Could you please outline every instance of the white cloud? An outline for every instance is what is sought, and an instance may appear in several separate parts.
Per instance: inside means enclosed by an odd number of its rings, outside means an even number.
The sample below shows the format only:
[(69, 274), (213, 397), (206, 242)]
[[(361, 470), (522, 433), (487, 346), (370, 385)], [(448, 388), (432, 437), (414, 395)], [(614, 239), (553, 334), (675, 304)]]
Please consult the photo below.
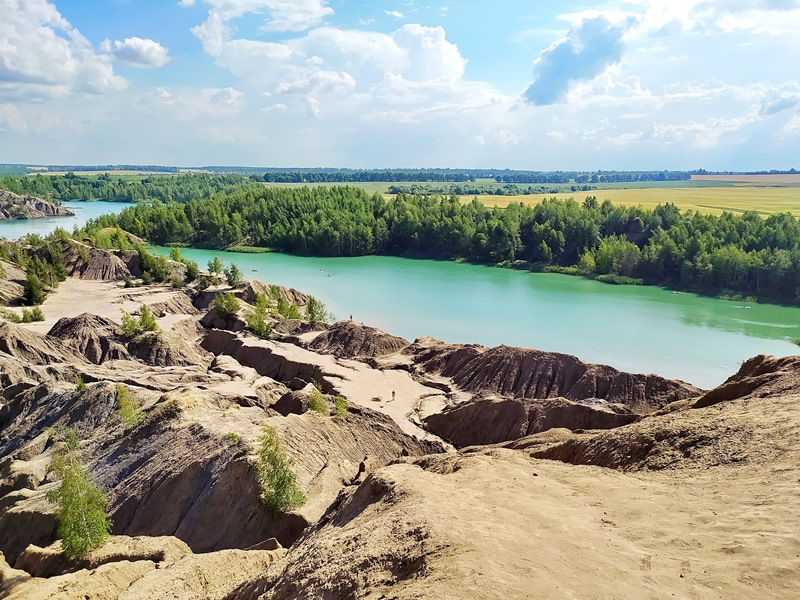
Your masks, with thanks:
[[(211, 7), (208, 15), (217, 15), (219, 19), (226, 22), (250, 13), (266, 16), (262, 29), (269, 31), (303, 31), (315, 26), (334, 13), (333, 9), (329, 7), (327, 0), (202, 0)], [(181, 3), (182, 7), (194, 5), (194, 0), (189, 3)]]
[(206, 88), (199, 90), (195, 90), (188, 88), (181, 88), (170, 90), (164, 87), (156, 87), (154, 90), (144, 95), (139, 103), (139, 108), (146, 113), (162, 116), (169, 115), (169, 117), (183, 121), (190, 121), (200, 117), (217, 117), (222, 118), (238, 115), (244, 104), (245, 93), (230, 87), (224, 88)]
[(719, 145), (726, 134), (736, 132), (758, 119), (753, 114), (730, 118), (713, 118), (703, 122), (672, 123), (668, 124), (652, 123), (643, 130), (608, 138), (609, 142), (624, 145), (640, 142), (650, 142), (661, 145), (666, 144), (671, 145), (679, 143), (684, 143), (696, 148), (712, 148)]
[(494, 139), (499, 143), (504, 146), (510, 145), (514, 145), (518, 144), (523, 141), (523, 137), (510, 131), (506, 129), (501, 129), (496, 131), (494, 135)]
[(28, 0), (21, 2), (14, 0), (0, 0), (0, 82), (0, 97), (54, 97), (76, 92), (100, 93), (116, 91), (126, 88), (126, 80), (114, 74), (110, 58), (96, 53), (87, 39), (65, 19), (61, 15), (53, 4), (44, 0)]
[(540, 56), (534, 61), (535, 79), (525, 92), (525, 98), (534, 105), (548, 105), (563, 101), (571, 88), (576, 82), (590, 80), (601, 74), (608, 68), (621, 60), (624, 47), (622, 39), (625, 32), (630, 23), (626, 20), (615, 25), (604, 16), (594, 16), (583, 20), (572, 26), (566, 37), (556, 42), (541, 52)]
[(394, 10), (396, 11), (383, 11), (388, 15), (397, 18), (405, 18), (405, 16), (402, 12), (398, 11)]
[(140, 67), (160, 67), (169, 62), (168, 49), (153, 40), (131, 37), (121, 41), (117, 40), (113, 42), (107, 39), (100, 46), (101, 51), (112, 56), (116, 60)]

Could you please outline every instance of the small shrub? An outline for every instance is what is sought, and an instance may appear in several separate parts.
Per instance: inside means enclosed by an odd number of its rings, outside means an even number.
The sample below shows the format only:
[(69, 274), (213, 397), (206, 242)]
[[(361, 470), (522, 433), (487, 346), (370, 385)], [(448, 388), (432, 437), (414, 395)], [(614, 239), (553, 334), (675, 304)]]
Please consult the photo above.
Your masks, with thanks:
[(117, 408), (118, 414), (122, 423), (124, 431), (129, 431), (139, 425), (144, 419), (145, 415), (136, 399), (132, 397), (124, 385), (116, 384)]
[(220, 318), (227, 319), (236, 315), (241, 307), (239, 300), (230, 292), (226, 292), (215, 295), (213, 305)]
[(183, 287), (184, 285), (182, 281), (176, 277), (175, 278), (174, 276), (169, 278), (169, 279), (171, 286), (175, 289), (179, 289)]
[(142, 304), (140, 308), (139, 327), (141, 332), (150, 331), (159, 332), (159, 328), (156, 319), (147, 305)]
[(230, 432), (225, 435), (227, 441), (231, 446), (235, 446), (239, 445), (240, 441), (240, 436), (236, 433), (234, 432)]
[(305, 309), (306, 317), (310, 324), (315, 325), (321, 322), (326, 322), (335, 320), (334, 316), (329, 312), (328, 312), (324, 303), (312, 296), (310, 297)]
[(327, 404), (321, 391), (315, 387), (312, 391), (309, 396), (308, 410), (327, 416), (329, 412)]
[(28, 305), (38, 305), (44, 302), (46, 294), (45, 295), (44, 287), (39, 277), (31, 270), (29, 270), (26, 277), (23, 294), (23, 302)]
[(199, 267), (197, 263), (193, 261), (189, 260), (185, 260), (186, 268), (185, 280), (189, 282), (194, 281), (199, 275)]
[(82, 376), (79, 375), (76, 380), (76, 390), (79, 394), (80, 393), (86, 390), (87, 386), (82, 377)]
[(31, 313), (32, 321), (36, 322), (40, 322), (45, 320), (45, 316), (43, 312), (39, 306), (32, 307)]
[(231, 263), (230, 267), (224, 269), (224, 274), (227, 282), (229, 286), (234, 287), (238, 286), (242, 279), (242, 272), (235, 263)]
[(292, 469), (292, 459), (288, 457), (275, 429), (264, 423), (262, 427), (262, 433), (258, 440), (258, 446), (256, 462), (257, 475), (262, 491), (262, 500), (266, 508), (274, 514), (289, 512), (305, 504), (306, 498), (297, 485), (296, 476)]
[(302, 319), (298, 306), (289, 302), (283, 298), (279, 298), (277, 302), (277, 313), (284, 319)]
[(221, 260), (216, 255), (212, 260), (208, 261), (207, 266), (208, 264), (208, 270), (213, 274), (222, 274), (223, 270), (223, 266)]
[(142, 280), (142, 284), (147, 285), (149, 285), (153, 283), (153, 277), (150, 273), (149, 271), (144, 271), (141, 278)]
[(254, 334), (263, 339), (268, 339), (272, 331), (272, 325), (267, 323), (266, 319), (269, 313), (267, 296), (261, 292), (257, 292), (255, 296), (254, 309), (246, 318), (246, 322), (247, 326)]
[(334, 416), (338, 418), (346, 418), (348, 414), (348, 408), (347, 401), (345, 397), (341, 395), (337, 395), (335, 398)]
[(0, 317), (10, 322), (15, 323), (22, 323), (22, 318), (18, 314), (12, 311), (4, 309), (0, 309)]
[(142, 304), (140, 308), (140, 315), (138, 319), (123, 309), (120, 309), (122, 314), (122, 330), (124, 335), (130, 339), (144, 332), (150, 331), (160, 333), (160, 328), (158, 327), (156, 319), (147, 305)]

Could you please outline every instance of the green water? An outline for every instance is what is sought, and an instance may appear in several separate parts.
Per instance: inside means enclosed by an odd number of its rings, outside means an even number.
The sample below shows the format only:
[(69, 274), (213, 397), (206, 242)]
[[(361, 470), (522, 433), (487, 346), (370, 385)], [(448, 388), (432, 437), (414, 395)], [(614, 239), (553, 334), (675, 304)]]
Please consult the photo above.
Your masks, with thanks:
[(685, 380), (706, 389), (722, 382), (737, 370), (741, 361), (760, 353), (788, 355), (800, 353), (800, 349), (789, 340), (800, 337), (800, 309), (777, 306), (729, 302), (650, 287), (612, 286), (580, 278), (551, 274), (537, 274), (458, 263), (371, 256), (356, 258), (311, 258), (277, 254), (244, 254), (184, 249), (183, 255), (197, 262), (203, 269), (214, 255), (237, 264), (246, 277), (289, 286), (319, 297), (339, 319), (352, 318), (408, 339), (429, 335), (449, 342), (512, 345), (573, 354), (584, 360), (608, 364), (626, 371), (652, 373)]

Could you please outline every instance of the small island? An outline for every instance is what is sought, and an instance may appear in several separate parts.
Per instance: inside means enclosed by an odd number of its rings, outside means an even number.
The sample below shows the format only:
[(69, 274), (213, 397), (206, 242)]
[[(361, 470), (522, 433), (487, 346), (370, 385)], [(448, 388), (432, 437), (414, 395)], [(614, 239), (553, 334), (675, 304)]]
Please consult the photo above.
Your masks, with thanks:
[(31, 219), (54, 217), (60, 217), (75, 216), (72, 211), (62, 206), (54, 204), (46, 200), (34, 196), (26, 195), (19, 195), (9, 191), (0, 190), (0, 220)]

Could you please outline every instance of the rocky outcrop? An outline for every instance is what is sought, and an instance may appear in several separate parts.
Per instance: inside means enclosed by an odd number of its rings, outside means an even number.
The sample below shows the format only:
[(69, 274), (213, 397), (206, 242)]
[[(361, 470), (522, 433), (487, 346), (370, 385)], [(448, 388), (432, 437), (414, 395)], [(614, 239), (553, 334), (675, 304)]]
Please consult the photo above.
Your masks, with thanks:
[(467, 402), (428, 416), (424, 420), (427, 429), (458, 447), (491, 444), (513, 440), (553, 428), (582, 429), (610, 429), (631, 423), (640, 418), (627, 407), (602, 401), (576, 402), (560, 398), (543, 400), (533, 399), (521, 399), (485, 398)]
[(148, 365), (161, 366), (191, 366), (196, 365), (208, 367), (213, 359), (211, 355), (200, 350), (193, 343), (188, 343), (182, 338), (169, 332), (146, 332), (138, 335), (129, 341), (128, 348), (132, 355)]
[(81, 362), (82, 358), (63, 346), (57, 341), (35, 333), (24, 326), (8, 322), (0, 322), (0, 352), (14, 358), (20, 359), (35, 365), (50, 365), (54, 363), (73, 362)]
[(274, 550), (227, 550), (206, 554), (196, 554), (174, 537), (131, 538), (123, 536), (113, 536), (106, 545), (79, 561), (64, 561), (58, 542), (47, 548), (30, 547), (17, 561), (13, 569), (0, 557), (0, 590), (6, 598), (30, 600), (52, 598), (83, 600), (87, 598), (146, 600), (155, 598), (222, 599), (243, 582), (267, 572), (286, 552), (282, 548)]
[(133, 276), (125, 261), (120, 255), (126, 253), (95, 248), (79, 242), (71, 241), (62, 252), (66, 271), (69, 276), (87, 280), (108, 281), (118, 281)]
[(74, 213), (64, 207), (53, 204), (43, 199), (28, 195), (21, 196), (12, 192), (0, 190), (0, 220), (27, 219), (54, 217), (74, 216)]
[(773, 356), (759, 355), (744, 362), (737, 373), (732, 376), (719, 386), (700, 397), (692, 404), (696, 408), (701, 408), (728, 401), (753, 395), (760, 397), (785, 394), (800, 388), (800, 357), (794, 356), (779, 358)]
[(200, 342), (202, 347), (215, 355), (229, 355), (245, 366), (253, 368), (258, 374), (286, 384), (291, 388), (298, 389), (313, 381), (323, 382), (324, 374), (318, 366), (294, 360), (282, 354), (275, 352), (274, 348), (267, 344), (254, 338), (238, 336), (234, 333), (216, 329), (209, 332), (207, 336)]
[(698, 396), (701, 390), (681, 381), (670, 380), (654, 375), (628, 374), (608, 366), (586, 363), (570, 355), (504, 346), (489, 348), (477, 345), (450, 345), (428, 338), (421, 338), (403, 352), (411, 355), (417, 367), (425, 373), (437, 374), (451, 379), (457, 388), (474, 393), (492, 393), (521, 398), (564, 398), (577, 401), (594, 398), (624, 405), (639, 413), (648, 413), (677, 400)]
[(101, 364), (108, 360), (129, 359), (130, 356), (125, 346), (125, 339), (118, 325), (111, 320), (88, 313), (83, 313), (75, 317), (65, 317), (56, 322), (47, 335), (60, 340), (63, 345), (81, 355), (93, 364)]
[(376, 328), (357, 324), (351, 321), (341, 321), (336, 323), (316, 337), (308, 344), (308, 348), (317, 352), (334, 355), (343, 358), (367, 358), (383, 356), (395, 353), (408, 346), (409, 342), (402, 338), (390, 335)]

